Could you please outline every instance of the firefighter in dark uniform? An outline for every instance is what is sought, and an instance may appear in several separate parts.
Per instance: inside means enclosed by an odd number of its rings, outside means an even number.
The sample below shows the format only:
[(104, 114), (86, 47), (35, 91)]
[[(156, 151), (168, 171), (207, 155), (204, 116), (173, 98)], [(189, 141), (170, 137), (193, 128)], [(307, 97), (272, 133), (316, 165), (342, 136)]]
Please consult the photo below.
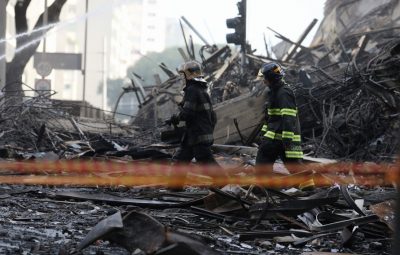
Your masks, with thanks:
[(184, 121), (186, 126), (186, 130), (179, 149), (173, 158), (174, 161), (183, 162), (190, 162), (194, 157), (198, 163), (217, 164), (212, 154), (211, 147), (214, 141), (213, 137), (213, 133), (216, 122), (216, 115), (213, 109), (209, 94), (207, 92), (207, 83), (204, 79), (201, 64), (195, 61), (190, 61), (183, 64), (178, 68), (178, 72), (183, 76), (185, 83), (183, 100), (180, 105), (180, 111), (178, 115), (173, 115), (167, 123), (177, 125), (180, 121)]
[(230, 81), (228, 81), (225, 86), (224, 89), (223, 94), (222, 101), (225, 101), (236, 97), (240, 95), (241, 93), (238, 87), (234, 82)]
[(259, 148), (256, 159), (256, 165), (261, 167), (255, 168), (260, 172), (269, 174), (272, 173), (272, 165), (279, 156), (284, 163), (292, 164), (301, 162), (303, 155), (301, 144), (300, 126), (297, 107), (295, 97), (293, 92), (283, 79), (284, 73), (280, 65), (272, 62), (264, 64), (259, 71), (258, 78), (263, 79), (264, 84), (270, 88), (268, 95), (269, 99), (266, 111), (266, 122), (262, 128), (262, 142)]

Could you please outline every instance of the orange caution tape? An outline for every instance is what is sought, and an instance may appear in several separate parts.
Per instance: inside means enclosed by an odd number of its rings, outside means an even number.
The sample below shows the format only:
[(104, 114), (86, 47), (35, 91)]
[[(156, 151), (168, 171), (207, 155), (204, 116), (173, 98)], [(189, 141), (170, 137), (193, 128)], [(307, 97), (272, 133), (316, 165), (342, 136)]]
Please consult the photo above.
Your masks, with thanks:
[[(325, 186), (337, 183), (375, 186), (380, 185), (390, 185), (399, 181), (399, 164), (384, 163), (380, 164), (366, 163), (356, 163), (310, 164), (287, 165), (292, 175), (284, 176), (275, 174), (265, 173), (271, 166), (258, 166), (254, 169), (233, 169), (231, 175), (229, 169), (222, 169), (216, 166), (210, 165), (178, 164), (174, 165), (144, 162), (128, 162), (80, 161), (61, 161), (23, 162), (0, 162), (0, 172), (5, 174), (0, 176), (0, 183), (15, 184), (70, 185), (103, 186), (125, 185), (123, 186), (156, 185), (179, 186), (187, 185), (202, 186), (215, 185), (220, 186), (228, 184), (250, 185), (255, 184), (279, 188), (298, 186), (305, 183), (312, 183), (316, 186)], [(246, 172), (245, 176), (238, 176), (239, 170)]]

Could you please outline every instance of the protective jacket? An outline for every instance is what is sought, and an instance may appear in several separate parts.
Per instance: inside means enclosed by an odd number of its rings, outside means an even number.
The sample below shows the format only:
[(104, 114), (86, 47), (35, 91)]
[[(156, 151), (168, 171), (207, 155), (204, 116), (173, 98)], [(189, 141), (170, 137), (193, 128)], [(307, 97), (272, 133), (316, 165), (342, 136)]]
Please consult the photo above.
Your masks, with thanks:
[(265, 139), (282, 141), (285, 151), (286, 158), (291, 159), (303, 159), (303, 153), (301, 147), (301, 139), (300, 124), (298, 116), (298, 111), (294, 94), (293, 92), (284, 81), (280, 81), (270, 87), (271, 89), (268, 95), (269, 99), (266, 111), (266, 123), (262, 128), (263, 135)]
[(216, 115), (213, 109), (209, 94), (207, 92), (207, 83), (193, 80), (188, 80), (184, 90), (184, 97), (180, 108), (179, 119), (186, 122), (186, 132), (183, 139), (183, 143), (187, 145), (206, 144), (212, 144), (214, 140), (213, 137), (213, 133), (216, 122)]

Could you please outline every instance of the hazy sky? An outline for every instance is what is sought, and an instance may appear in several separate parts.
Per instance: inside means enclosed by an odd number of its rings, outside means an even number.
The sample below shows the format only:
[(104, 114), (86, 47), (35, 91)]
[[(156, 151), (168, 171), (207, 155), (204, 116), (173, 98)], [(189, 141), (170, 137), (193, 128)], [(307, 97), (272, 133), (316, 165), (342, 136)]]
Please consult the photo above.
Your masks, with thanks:
[[(267, 43), (273, 45), (281, 41), (274, 36), (274, 33), (266, 28), (271, 26), (271, 28), (293, 40), (296, 41), (308, 25), (312, 22), (313, 18), (317, 18), (319, 21), (310, 34), (302, 44), (306, 46), (311, 42), (313, 35), (317, 29), (323, 17), (323, 9), (325, 0), (247, 0), (247, 39), (257, 51), (256, 54), (265, 54), (263, 35), (265, 33), (267, 39)], [(166, 17), (176, 18), (176, 25), (179, 26), (179, 17), (185, 16), (210, 43), (226, 43), (226, 34), (234, 31), (226, 27), (226, 19), (234, 17), (238, 15), (238, 10), (236, 5), (239, 0), (158, 0)], [(109, 8), (113, 8), (113, 4), (109, 3), (95, 10), (91, 9), (91, 16), (96, 18), (102, 18), (101, 13)], [(118, 6), (128, 3), (131, 0), (116, 0), (114, 3)], [(195, 43), (203, 43), (193, 34)]]
[[(312, 22), (313, 18), (317, 18), (319, 21), (312, 31), (314, 33), (323, 17), (323, 8), (325, 0), (248, 0), (247, 15), (247, 31), (248, 41), (257, 49), (259, 54), (265, 54), (265, 49), (263, 41), (263, 33), (265, 33), (267, 38), (267, 44), (269, 40), (275, 45), (280, 40), (275, 38), (273, 33), (267, 29), (268, 26), (293, 40), (297, 40), (308, 24)], [(225, 35), (233, 30), (226, 28), (226, 19), (234, 17), (239, 13), (236, 4), (238, 0), (162, 0), (166, 15), (177, 18), (183, 15), (192, 23), (209, 42), (222, 43), (226, 43)], [(309, 36), (303, 44), (307, 45), (311, 40), (313, 36)], [(201, 41), (195, 37), (196, 43)]]
[[(314, 33), (323, 17), (323, 9), (325, 0), (247, 0), (248, 5), (247, 16), (247, 37), (249, 42), (262, 53), (265, 54), (265, 49), (263, 39), (263, 33), (265, 33), (267, 38), (267, 44), (269, 40), (274, 44), (280, 42), (267, 27), (270, 27), (293, 40), (296, 40), (315, 17), (319, 21), (303, 44), (307, 45), (311, 40)], [(185, 16), (200, 32), (210, 43), (226, 43), (225, 35), (234, 31), (226, 27), (226, 19), (235, 17), (238, 13), (237, 4), (238, 0), (159, 0), (166, 16), (176, 18), (177, 26), (179, 26), (178, 20), (181, 15)], [(101, 18), (101, 13), (109, 8), (113, 8), (112, 2), (107, 3), (99, 10), (91, 10), (91, 16)], [(131, 0), (115, 0), (116, 5), (123, 5)], [(194, 35), (195, 42), (200, 43), (202, 42)]]

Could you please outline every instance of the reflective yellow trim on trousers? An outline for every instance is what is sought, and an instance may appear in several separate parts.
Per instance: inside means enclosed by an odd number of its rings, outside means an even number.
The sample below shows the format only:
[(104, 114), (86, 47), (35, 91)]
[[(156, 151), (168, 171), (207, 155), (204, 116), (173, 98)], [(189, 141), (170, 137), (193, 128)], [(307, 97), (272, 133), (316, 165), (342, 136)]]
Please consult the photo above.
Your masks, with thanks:
[(283, 108), (279, 111), (284, 112), (284, 111), (291, 112), (297, 114), (298, 110), (297, 109), (289, 108)]
[(272, 131), (268, 131), (263, 135), (266, 137), (272, 139), (280, 140), (282, 139), (282, 135), (280, 134), (278, 134)]
[(285, 151), (285, 156), (288, 158), (295, 158), (302, 159), (303, 157), (303, 152), (301, 151)]
[(274, 109), (269, 109), (267, 110), (268, 114), (269, 115), (271, 116), (276, 115), (280, 116), (281, 114), (281, 109), (277, 108), (272, 108)]
[(294, 133), (292, 132), (287, 132), (289, 133), (293, 133), (293, 136), (291, 137), (284, 136), (286, 135), (283, 133), (287, 131), (283, 131), (282, 134), (276, 133), (272, 131), (268, 131), (263, 135), (266, 137), (273, 139), (281, 140), (283, 138), (287, 138), (292, 139), (293, 142), (301, 142), (301, 135), (294, 135)]
[[(287, 131), (283, 131), (282, 134), (283, 135), (274, 132), (272, 131), (268, 131), (263, 135), (271, 139), (282, 140), (282, 138), (285, 138), (292, 139), (292, 142), (301, 142), (301, 135), (294, 135), (290, 137), (286, 134), (283, 133)], [(291, 133), (295, 134), (292, 132), (288, 132), (286, 133)], [(264, 131), (263, 129), (262, 131)]]
[(281, 116), (285, 115), (297, 117), (296, 116), (298, 112), (297, 109), (285, 108), (280, 109), (278, 108), (274, 108), (270, 109), (267, 109), (268, 115), (273, 116)]
[(301, 142), (301, 136), (299, 135), (293, 135), (292, 141), (295, 142)]
[(268, 126), (267, 125), (263, 125), (261, 131), (266, 132), (268, 131)]
[(280, 113), (281, 113), (282, 116), (285, 115), (296, 117), (297, 113), (297, 110), (295, 109), (286, 108), (282, 108)]
[(284, 138), (293, 139), (294, 135), (294, 132), (286, 131), (282, 131), (282, 138)]

